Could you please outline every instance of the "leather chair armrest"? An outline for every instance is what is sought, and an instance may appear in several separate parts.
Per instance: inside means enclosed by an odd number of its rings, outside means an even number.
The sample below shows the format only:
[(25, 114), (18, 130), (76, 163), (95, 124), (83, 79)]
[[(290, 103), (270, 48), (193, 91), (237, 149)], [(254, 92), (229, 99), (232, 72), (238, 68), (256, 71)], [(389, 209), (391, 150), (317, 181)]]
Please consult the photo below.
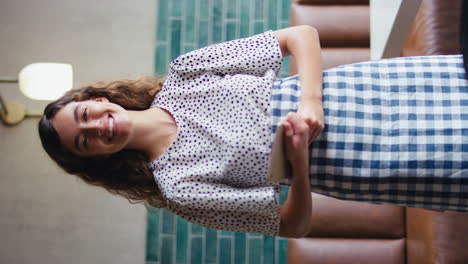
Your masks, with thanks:
[(414, 20), (412, 27), (405, 42), (402, 52), (402, 56), (416, 56), (425, 55), (448, 54), (457, 54), (461, 53), (460, 38), (460, 20), (462, 4), (462, 0), (452, 0), (448, 1), (442, 0), (423, 0)]
[(316, 237), (360, 238), (381, 238), (396, 239), (405, 237), (404, 222), (405, 211), (403, 207), (392, 205), (380, 205), (361, 202), (341, 200), (314, 193), (312, 193), (312, 212), (310, 230), (307, 236)]
[(375, 264), (401, 264), (405, 263), (405, 239), (347, 239), (325, 238), (309, 239), (305, 238), (303, 239), (293, 239), (289, 241), (288, 250), (288, 264), (301, 264), (318, 263), (322, 264), (335, 263), (348, 264), (346, 263)]
[(407, 257), (408, 263), (468, 263), (468, 213), (462, 212), (451, 212), (453, 211), (440, 212), (414, 208), (407, 208), (406, 213), (407, 249)]

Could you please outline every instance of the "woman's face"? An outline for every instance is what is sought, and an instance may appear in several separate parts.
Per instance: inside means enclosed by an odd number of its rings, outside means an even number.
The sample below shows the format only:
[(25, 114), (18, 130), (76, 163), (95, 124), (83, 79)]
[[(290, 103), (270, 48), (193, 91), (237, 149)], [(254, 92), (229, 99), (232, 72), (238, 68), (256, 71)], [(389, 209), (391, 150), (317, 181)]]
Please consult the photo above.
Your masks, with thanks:
[(80, 156), (85, 156), (108, 155), (120, 151), (128, 144), (131, 127), (131, 123), (127, 111), (120, 106), (110, 102), (105, 98), (94, 98), (96, 99), (78, 102), (71, 102), (58, 111), (52, 121), (62, 143), (67, 149)]

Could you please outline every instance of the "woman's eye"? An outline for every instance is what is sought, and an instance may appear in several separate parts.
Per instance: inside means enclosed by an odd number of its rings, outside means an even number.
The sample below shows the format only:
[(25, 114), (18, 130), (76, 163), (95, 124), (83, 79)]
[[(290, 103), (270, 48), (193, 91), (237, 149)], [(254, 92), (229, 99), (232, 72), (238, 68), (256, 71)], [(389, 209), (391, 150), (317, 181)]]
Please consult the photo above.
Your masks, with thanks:
[(88, 146), (88, 139), (86, 135), (84, 135), (83, 138), (83, 143), (82, 143), (85, 149), (86, 148), (87, 150)]
[(84, 121), (87, 121), (88, 117), (87, 108), (85, 108), (83, 112), (82, 117)]

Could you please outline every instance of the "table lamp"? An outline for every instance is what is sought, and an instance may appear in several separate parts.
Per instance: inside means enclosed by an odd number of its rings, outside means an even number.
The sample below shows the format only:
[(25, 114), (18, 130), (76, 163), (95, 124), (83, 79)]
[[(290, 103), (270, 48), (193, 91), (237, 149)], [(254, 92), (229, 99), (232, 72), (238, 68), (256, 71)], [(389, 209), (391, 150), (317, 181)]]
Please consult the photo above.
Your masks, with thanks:
[[(21, 92), (29, 98), (37, 100), (53, 100), (57, 99), (67, 91), (71, 89), (73, 84), (73, 73), (71, 64), (55, 63), (34, 63), (25, 66), (20, 72), (17, 79), (0, 78), (0, 83), (17, 83)], [(14, 103), (5, 103), (0, 95), (0, 115), (4, 124), (13, 125), (20, 123), (25, 117), (40, 116), (36, 114), (30, 114), (26, 113), (25, 107), (20, 104)]]

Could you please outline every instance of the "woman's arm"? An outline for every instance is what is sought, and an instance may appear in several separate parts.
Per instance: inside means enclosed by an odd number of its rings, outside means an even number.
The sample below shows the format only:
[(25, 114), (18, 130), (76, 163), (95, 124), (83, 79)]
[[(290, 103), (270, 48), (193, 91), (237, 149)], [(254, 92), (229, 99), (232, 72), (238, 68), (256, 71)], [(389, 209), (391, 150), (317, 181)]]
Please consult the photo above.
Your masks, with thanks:
[(289, 190), (288, 197), (283, 206), (280, 206), (280, 224), (279, 235), (283, 237), (290, 237), (297, 238), (305, 236), (308, 232), (311, 219), (312, 204), (309, 175), (308, 174), (309, 157), (308, 144), (309, 127), (300, 115), (290, 112), (283, 123), (285, 136), (285, 142), (287, 157), (292, 166), (292, 175), (291, 184)]
[(317, 32), (312, 26), (302, 25), (283, 29), (275, 31), (274, 33), (279, 43), (283, 57), (291, 55), (294, 57), (296, 62), (301, 86), (301, 95), (300, 106), (298, 112), (306, 121), (308, 125), (312, 128), (309, 135), (309, 144), (324, 130), (324, 117), (322, 101), (322, 68), (319, 37)]
[(298, 113), (289, 113), (284, 124), (285, 128), (285, 139), (287, 156), (292, 166), (292, 177), (288, 197), (283, 206), (280, 206), (280, 226), (279, 235), (283, 237), (292, 237), (296, 238), (305, 236), (309, 230), (309, 226), (311, 219), (312, 204), (309, 175), (308, 174), (309, 159), (308, 146), (324, 129), (324, 118), (322, 100), (322, 70), (320, 50), (320, 45), (317, 32), (315, 29), (309, 26), (298, 26), (296, 27), (288, 28), (275, 31), (275, 36), (277, 37), (283, 57), (291, 55), (295, 58), (297, 65), (301, 87), (301, 99)]
[(307, 171), (308, 171), (307, 166), (302, 164), (295, 169), (293, 167), (293, 174), (287, 200), (285, 201), (284, 205), (280, 206), (280, 223), (279, 236), (283, 237), (296, 238), (304, 237), (308, 233), (311, 220), (312, 202), (311, 196), (310, 183)]

